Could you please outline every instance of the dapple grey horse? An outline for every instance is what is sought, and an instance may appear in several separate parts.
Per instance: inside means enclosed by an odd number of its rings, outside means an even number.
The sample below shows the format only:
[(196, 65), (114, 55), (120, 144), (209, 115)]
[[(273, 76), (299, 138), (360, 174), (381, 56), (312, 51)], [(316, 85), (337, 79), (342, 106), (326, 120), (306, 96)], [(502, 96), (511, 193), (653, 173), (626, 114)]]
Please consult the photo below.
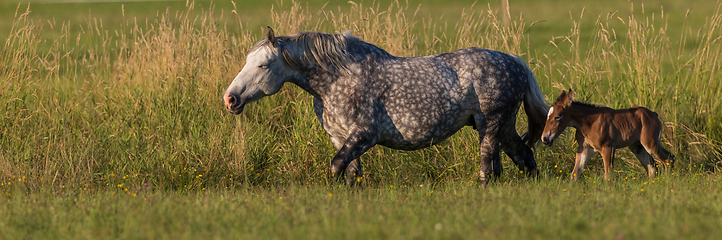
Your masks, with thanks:
[[(267, 37), (256, 43), (246, 56), (246, 64), (224, 93), (223, 100), (227, 110), (234, 114), (240, 114), (248, 103), (276, 93), (287, 82), (293, 83), (314, 96), (313, 106), (318, 119), (328, 134), (337, 152), (330, 164), (330, 173), (337, 178), (344, 174), (349, 182), (362, 174), (359, 156), (377, 144), (395, 149), (410, 150), (421, 149), (443, 141), (465, 126), (472, 126), (478, 130), (481, 150), (480, 180), (485, 184), (492, 174), (501, 175), (500, 149), (504, 151), (520, 169), (531, 175), (537, 175), (537, 168), (531, 148), (541, 136), (548, 108), (532, 72), (519, 56), (478, 48), (469, 48), (435, 55), (418, 57), (395, 57), (384, 50), (348, 34), (328, 34), (317, 32), (302, 32), (288, 36), (276, 36), (269, 26)], [(516, 115), (522, 103), (529, 120), (529, 130), (520, 138), (515, 129)]]

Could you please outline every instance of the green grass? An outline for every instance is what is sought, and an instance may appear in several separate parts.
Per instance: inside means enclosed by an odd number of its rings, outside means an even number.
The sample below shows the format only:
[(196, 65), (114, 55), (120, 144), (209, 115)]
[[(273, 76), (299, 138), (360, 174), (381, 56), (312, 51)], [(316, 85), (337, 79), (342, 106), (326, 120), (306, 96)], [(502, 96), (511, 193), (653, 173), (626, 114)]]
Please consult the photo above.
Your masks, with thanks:
[[(194, 238), (205, 236), (247, 238), (479, 238), (581, 238), (702, 238), (718, 235), (720, 211), (718, 197), (722, 131), (720, 64), (722, 18), (716, 2), (664, 1), (643, 6), (625, 1), (535, 1), (511, 2), (511, 26), (505, 27), (497, 3), (472, 5), (474, 1), (434, 1), (395, 3), (389, 1), (327, 4), (323, 1), (268, 3), (256, 4), (252, 1), (220, 2), (199, 1), (188, 7), (185, 2), (117, 3), (33, 3), (28, 6), (7, 1), (0, 2), (0, 38), (5, 39), (0, 52), (0, 172), (1, 238)], [(362, 157), (365, 174), (360, 190), (340, 186), (327, 177), (328, 162), (336, 152), (312, 112), (310, 95), (293, 86), (285, 86), (279, 93), (250, 105), (239, 117), (224, 111), (220, 95), (244, 64), (245, 52), (261, 37), (267, 24), (283, 35), (300, 30), (348, 31), (399, 56), (417, 56), (476, 46), (521, 54), (533, 69), (542, 90), (552, 101), (562, 89), (573, 87), (581, 100), (616, 108), (643, 105), (659, 113), (664, 123), (663, 145), (677, 155), (675, 174), (648, 181), (634, 156), (627, 149), (617, 150), (613, 182), (600, 184), (601, 158), (593, 157), (580, 183), (568, 181), (576, 147), (569, 133), (552, 147), (537, 146), (534, 153), (542, 173), (539, 179), (530, 181), (503, 155), (504, 174), (486, 189), (478, 189), (478, 136), (468, 127), (443, 143), (418, 151), (398, 151), (376, 146)], [(519, 117), (518, 130), (525, 129), (525, 117)]]
[(246, 187), (183, 192), (161, 190), (153, 186), (134, 186), (126, 191), (121, 189), (100, 191), (55, 187), (52, 193), (17, 194), (1, 200), (0, 236), (5, 239), (94, 239), (103, 238), (126, 239), (194, 239), (201, 238), (224, 239), (369, 239), (457, 239), (480, 238), (503, 239), (658, 239), (708, 239), (721, 233), (722, 205), (719, 200), (720, 175), (695, 175), (662, 177), (655, 179), (629, 179), (605, 182), (600, 178), (581, 180), (577, 182), (552, 179), (495, 183), (481, 190), (476, 184), (454, 183), (440, 185), (388, 186), (377, 188), (350, 189), (340, 186), (322, 184), (284, 185), (260, 188)]

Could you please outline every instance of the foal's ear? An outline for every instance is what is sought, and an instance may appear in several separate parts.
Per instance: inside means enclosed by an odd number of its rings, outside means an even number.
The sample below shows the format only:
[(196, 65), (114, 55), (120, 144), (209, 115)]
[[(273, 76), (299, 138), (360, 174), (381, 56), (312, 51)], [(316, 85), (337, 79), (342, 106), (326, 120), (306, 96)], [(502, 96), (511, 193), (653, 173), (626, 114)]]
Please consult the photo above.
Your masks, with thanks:
[(571, 105), (573, 101), (573, 98), (574, 94), (572, 90), (573, 89), (569, 89), (569, 91), (566, 95), (564, 103), (567, 107)]
[(565, 98), (567, 98), (567, 94), (566, 91), (563, 90), (561, 94), (558, 97), (556, 101), (556, 102), (560, 102), (564, 101)]
[(268, 31), (267, 33), (267, 37), (269, 41), (273, 45), (271, 46), (276, 47), (276, 42), (275, 35), (273, 29), (269, 26), (267, 26)]

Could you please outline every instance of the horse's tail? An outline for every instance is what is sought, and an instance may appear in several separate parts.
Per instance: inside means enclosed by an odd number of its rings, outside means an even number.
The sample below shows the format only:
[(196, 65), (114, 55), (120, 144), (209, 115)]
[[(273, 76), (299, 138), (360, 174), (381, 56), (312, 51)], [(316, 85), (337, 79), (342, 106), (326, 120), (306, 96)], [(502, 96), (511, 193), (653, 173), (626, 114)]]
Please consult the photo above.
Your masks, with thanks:
[(526, 73), (528, 87), (526, 88), (525, 97), (523, 101), (525, 112), (528, 118), (528, 131), (522, 135), (522, 139), (529, 148), (534, 148), (535, 143), (540, 140), (546, 121), (546, 117), (549, 110), (546, 100), (538, 85), (535, 77), (532, 71), (520, 56), (512, 54), (508, 54), (520, 65), (523, 66)]

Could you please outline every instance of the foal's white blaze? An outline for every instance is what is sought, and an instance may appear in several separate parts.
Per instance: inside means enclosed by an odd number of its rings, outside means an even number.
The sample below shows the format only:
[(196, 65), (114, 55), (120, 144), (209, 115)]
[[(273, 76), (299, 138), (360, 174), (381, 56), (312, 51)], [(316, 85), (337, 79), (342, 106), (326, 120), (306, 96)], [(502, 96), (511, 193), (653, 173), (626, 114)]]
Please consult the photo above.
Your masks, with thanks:
[(554, 110), (554, 107), (550, 107), (549, 112), (548, 110), (547, 121), (548, 119), (552, 114)]

